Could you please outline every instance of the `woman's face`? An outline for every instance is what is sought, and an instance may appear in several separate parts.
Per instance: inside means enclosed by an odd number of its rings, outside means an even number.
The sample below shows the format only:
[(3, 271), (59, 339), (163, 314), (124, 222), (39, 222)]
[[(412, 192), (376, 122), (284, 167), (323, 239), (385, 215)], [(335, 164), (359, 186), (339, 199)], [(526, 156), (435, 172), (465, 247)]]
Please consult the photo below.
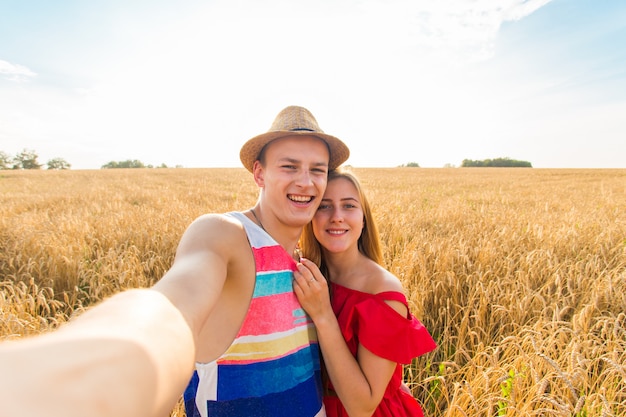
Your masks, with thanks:
[(321, 203), (312, 221), (314, 235), (324, 249), (332, 253), (337, 253), (352, 249), (358, 250), (358, 240), (362, 233), (364, 222), (364, 215), (357, 189), (350, 180), (343, 178), (337, 178), (329, 181)]

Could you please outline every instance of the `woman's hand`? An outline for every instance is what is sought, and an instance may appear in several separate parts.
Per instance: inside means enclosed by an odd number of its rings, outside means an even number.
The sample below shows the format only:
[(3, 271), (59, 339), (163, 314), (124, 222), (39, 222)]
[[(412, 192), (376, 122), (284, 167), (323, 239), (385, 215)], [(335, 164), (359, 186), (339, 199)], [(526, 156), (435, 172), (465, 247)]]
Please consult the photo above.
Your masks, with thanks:
[(328, 284), (325, 278), (315, 264), (306, 258), (301, 258), (294, 273), (294, 281), (293, 283), (294, 291), (301, 305), (314, 322), (325, 317), (330, 314), (334, 320), (334, 314), (331, 307)]
[(356, 359), (349, 349), (343, 336), (331, 305), (327, 282), (315, 264), (307, 259), (301, 259), (294, 274), (294, 291), (299, 301), (314, 323), (324, 361), (329, 377), (338, 396), (350, 416), (371, 416), (382, 399), (388, 384), (396, 367), (396, 363), (378, 356), (368, 350), (364, 346), (359, 346)]

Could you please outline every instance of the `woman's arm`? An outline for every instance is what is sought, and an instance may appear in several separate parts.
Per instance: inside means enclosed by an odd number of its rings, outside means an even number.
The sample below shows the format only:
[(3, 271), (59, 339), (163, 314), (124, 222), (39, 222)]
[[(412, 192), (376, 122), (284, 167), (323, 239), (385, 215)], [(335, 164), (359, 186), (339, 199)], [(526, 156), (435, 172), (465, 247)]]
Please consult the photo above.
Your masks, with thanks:
[(387, 386), (396, 367), (396, 363), (375, 355), (364, 347), (360, 346), (355, 359), (345, 342), (338, 323), (331, 306), (327, 283), (313, 262), (302, 258), (302, 263), (294, 274), (294, 290), (300, 302), (315, 324), (325, 365), (334, 388), (338, 396), (349, 415), (354, 417), (371, 416), (381, 401)]

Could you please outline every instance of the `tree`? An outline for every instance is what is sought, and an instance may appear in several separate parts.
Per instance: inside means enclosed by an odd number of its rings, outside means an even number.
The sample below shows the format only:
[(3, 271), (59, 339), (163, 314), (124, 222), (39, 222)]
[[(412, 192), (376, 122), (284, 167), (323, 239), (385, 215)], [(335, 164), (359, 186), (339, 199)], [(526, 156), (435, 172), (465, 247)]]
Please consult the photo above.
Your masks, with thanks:
[(11, 169), (11, 163), (13, 159), (10, 155), (2, 151), (0, 151), (0, 170), (4, 170)]
[(464, 167), (525, 167), (532, 168), (532, 163), (525, 161), (521, 161), (508, 158), (496, 158), (494, 159), (486, 159), (481, 161), (475, 160), (464, 159), (461, 166)]
[(71, 164), (70, 164), (62, 158), (53, 158), (46, 163), (48, 171), (49, 170), (64, 170), (69, 169), (71, 168)]
[(15, 156), (13, 160), (14, 164), (12, 169), (40, 169), (42, 165), (37, 161), (38, 156), (36, 152), (33, 150), (24, 149), (23, 151)]
[(402, 167), (418, 167), (418, 168), (420, 167), (418, 163), (416, 162), (409, 162), (409, 163), (401, 165), (399, 166)]
[(114, 162), (116, 161), (111, 161), (101, 167), (102, 169), (123, 168), (145, 168), (145, 166), (141, 161), (137, 160), (125, 160), (127, 161), (122, 161)]

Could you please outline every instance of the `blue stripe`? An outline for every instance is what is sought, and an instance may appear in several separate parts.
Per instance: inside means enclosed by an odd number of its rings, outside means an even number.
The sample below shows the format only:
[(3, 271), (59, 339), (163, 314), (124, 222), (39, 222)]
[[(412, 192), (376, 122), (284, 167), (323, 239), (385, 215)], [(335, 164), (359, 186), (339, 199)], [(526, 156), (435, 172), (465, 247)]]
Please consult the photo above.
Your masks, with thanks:
[(309, 322), (309, 319), (304, 309), (300, 308), (299, 309), (295, 309), (293, 312), (294, 321), (294, 325), (300, 325)]
[(253, 298), (279, 294), (293, 292), (293, 283), (292, 285), (293, 273), (290, 271), (275, 271), (277, 272), (261, 273), (257, 273), (256, 283)]
[(259, 417), (313, 417), (321, 410), (321, 385), (319, 372), (317, 372), (314, 378), (309, 379), (295, 387), (289, 390), (274, 394), (269, 394), (260, 398), (244, 398), (227, 401), (207, 401), (208, 413), (210, 417), (250, 416)]
[(318, 375), (320, 370), (319, 350), (316, 343), (286, 357), (273, 360), (242, 365), (218, 365), (218, 400), (225, 401), (249, 397), (261, 397), (271, 394), (277, 393), (296, 386), (309, 379), (314, 375)]
[(183, 394), (184, 404), (187, 417), (201, 417), (195, 403), (195, 399), (198, 386), (199, 382), (197, 371), (194, 371), (191, 379)]

